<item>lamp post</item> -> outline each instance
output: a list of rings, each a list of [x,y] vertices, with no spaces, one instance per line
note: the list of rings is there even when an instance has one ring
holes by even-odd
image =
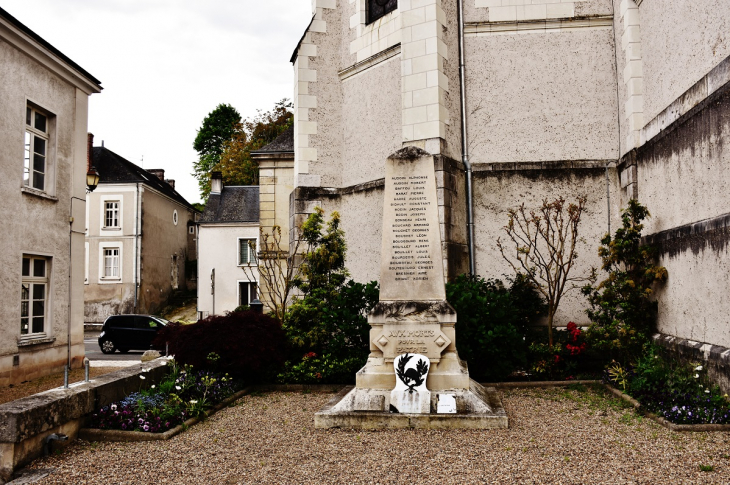
[[[72,318],[71,314],[72,300],[72,239],[73,233],[84,234],[86,232],[73,231],[73,224],[74,220],[72,207],[74,199],[86,202],[86,200],[73,196],[71,198],[71,205],[69,219],[69,273],[68,302],[67,343],[67,363],[64,374],[64,388],[68,388],[68,384],[71,362],[71,332]],[[100,179],[100,175],[94,166],[91,166],[86,175],[87,194],[93,192],[98,185]],[[88,369],[87,371],[87,381],[88,379]]]

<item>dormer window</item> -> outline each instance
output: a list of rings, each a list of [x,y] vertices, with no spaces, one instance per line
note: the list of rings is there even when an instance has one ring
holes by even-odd
[[[397,8],[397,0],[367,0],[368,4],[367,11],[367,24],[373,23],[385,15]]]

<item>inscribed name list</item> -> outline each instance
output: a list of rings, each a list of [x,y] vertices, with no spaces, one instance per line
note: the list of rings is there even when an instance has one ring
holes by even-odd
[[[445,300],[443,265],[433,156],[424,156],[416,159],[401,159],[389,158],[386,163],[381,271],[381,301],[400,300]]]

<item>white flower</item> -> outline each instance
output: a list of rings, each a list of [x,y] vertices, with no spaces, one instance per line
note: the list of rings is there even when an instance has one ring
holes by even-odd
[[[152,384],[151,389],[155,389],[155,387],[157,386],[153,385]]]
[[[112,404],[111,406],[111,410],[115,411],[117,410],[117,406],[116,404]]]
[[[197,404],[198,401],[196,400],[190,400],[190,403],[193,404]]]
[[[708,390],[707,388],[704,392],[709,394],[710,392],[709,388]]]
[[[703,369],[702,365],[698,365],[695,369],[697,371],[701,371]]]
[[[177,391],[181,390],[181,387],[180,386],[175,386],[176,390],[179,390]]]
[[[699,374],[695,374],[694,377],[694,378],[698,379],[696,378],[699,378]]]
[[[146,380],[145,376],[140,375],[140,377],[139,375],[140,379],[144,380],[145,378]]]

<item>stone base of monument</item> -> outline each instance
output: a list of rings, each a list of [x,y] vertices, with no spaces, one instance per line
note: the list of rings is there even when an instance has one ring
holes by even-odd
[[[491,429],[508,427],[508,418],[495,388],[486,388],[472,380],[468,389],[432,392],[430,413],[394,413],[389,411],[391,390],[362,389],[346,387],[315,414],[315,428],[389,429],[408,428],[443,429]],[[440,394],[454,395],[456,403],[456,413],[439,413],[438,398]]]

